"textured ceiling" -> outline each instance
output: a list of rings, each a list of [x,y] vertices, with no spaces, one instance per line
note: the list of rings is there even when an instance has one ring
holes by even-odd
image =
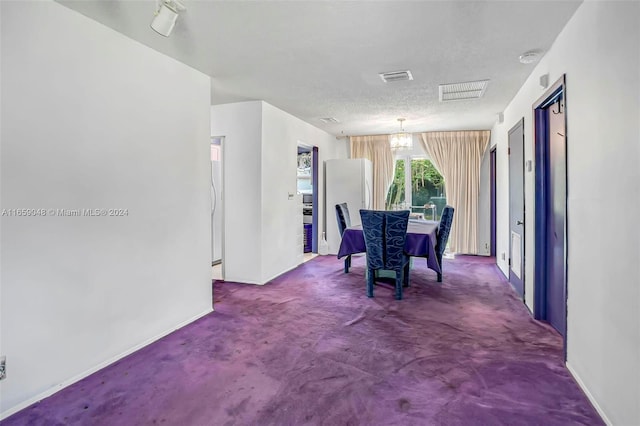
[[[388,133],[399,130],[397,117],[405,117],[404,129],[412,132],[437,130],[489,129],[536,65],[519,64],[518,56],[531,48],[547,51],[581,1],[271,1],[205,1],[185,0],[186,12],[182,13],[171,36],[161,37],[149,28],[155,8],[155,0],[123,1],[65,1],[60,3],[205,73],[212,77],[212,104],[249,100],[263,100],[335,135],[350,135]],[[439,103],[438,84],[490,79],[483,99]],[[407,69],[412,72],[414,80],[384,84],[377,73]],[[341,122],[325,124],[318,119],[333,116]]]

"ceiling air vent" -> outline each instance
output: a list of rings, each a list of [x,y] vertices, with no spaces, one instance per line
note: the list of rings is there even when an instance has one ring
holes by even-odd
[[[412,73],[408,70],[404,71],[397,71],[382,73],[379,74],[382,80],[386,83],[392,82],[403,81],[413,80]]]
[[[325,118],[320,118],[319,120],[325,124],[340,123],[338,122],[340,121],[333,117],[329,117]]]
[[[483,96],[487,87],[489,80],[480,80],[482,81],[465,82],[439,85],[439,100],[442,102],[456,100],[476,99]]]

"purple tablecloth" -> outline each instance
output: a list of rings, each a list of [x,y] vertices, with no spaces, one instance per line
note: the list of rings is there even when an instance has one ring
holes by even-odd
[[[435,251],[436,235],[439,224],[437,221],[414,220],[409,220],[405,245],[405,251],[409,256],[426,257],[428,267],[438,273],[441,273],[441,269],[438,263]],[[362,227],[358,225],[346,229],[343,235],[337,258],[339,258],[352,254],[366,252],[366,249]]]

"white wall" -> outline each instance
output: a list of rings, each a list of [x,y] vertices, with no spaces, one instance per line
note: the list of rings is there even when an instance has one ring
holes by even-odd
[[[321,212],[325,212],[324,195],[324,161],[333,158],[346,158],[346,141],[337,139],[333,136],[265,102],[263,108],[263,213],[263,251],[264,255],[263,278],[268,280],[297,265],[291,261],[296,254],[301,217],[296,220],[301,213],[300,204],[292,200],[288,200],[287,193],[296,193],[297,145],[318,146],[318,207],[318,230],[324,229],[325,219]],[[284,250],[274,250],[273,247],[282,247]],[[321,230],[318,237],[322,235]]]
[[[2,417],[33,400],[67,384],[211,310],[209,194],[209,118],[210,78],[54,2],[2,2],[1,144],[1,209],[70,209],[129,209],[125,217],[2,217],[1,260],[1,329],[0,354],[7,356],[8,377],[0,383]]]
[[[532,123],[532,105],[545,91],[538,84],[539,77],[547,72],[552,83],[566,73],[568,206],[568,273],[567,364],[603,415],[611,424],[640,425],[640,241],[637,220],[640,215],[640,52],[640,2],[585,2],[580,7],[505,111],[504,124],[494,126],[492,143],[498,144],[498,254],[508,251],[508,186],[507,131],[523,116],[525,120],[525,161],[534,159]],[[533,310],[534,224],[534,173],[525,173],[525,201],[527,210],[525,287],[527,305]],[[499,259],[499,265],[506,274],[507,264]]]
[[[225,136],[223,148],[223,219],[224,223],[223,256],[225,280],[258,284],[262,283],[262,226],[261,215],[262,193],[261,186],[262,164],[262,101],[255,101],[211,106],[211,136]]]
[[[300,197],[288,198],[289,193],[296,194],[297,145],[301,144],[309,146],[318,146],[319,160],[319,212],[324,212],[324,160],[332,158],[346,158],[346,140],[338,140],[333,136],[265,102],[253,101],[211,106],[211,127],[212,135],[226,136],[224,151],[225,223],[224,261],[225,280],[257,284],[263,284],[299,264],[300,231],[302,226]],[[324,229],[324,216],[319,213],[319,228]]]

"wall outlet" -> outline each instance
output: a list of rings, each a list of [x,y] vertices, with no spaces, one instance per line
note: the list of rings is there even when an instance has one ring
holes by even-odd
[[[506,255],[505,252],[502,252],[501,255],[501,259],[504,260],[506,259]]]
[[[2,380],[6,378],[6,356],[0,356],[0,380]]]

